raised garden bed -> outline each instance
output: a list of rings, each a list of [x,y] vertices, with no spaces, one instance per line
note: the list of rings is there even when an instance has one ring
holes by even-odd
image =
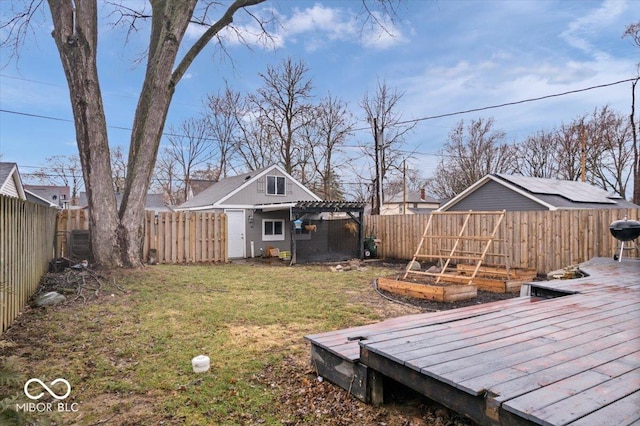
[[[507,271],[506,267],[502,266],[481,266],[473,282],[480,290],[501,293],[519,292],[522,284],[535,280],[537,276],[536,270],[532,268],[511,268]],[[475,265],[465,264],[458,264],[456,267],[456,273],[460,275],[462,281],[466,283],[468,279],[468,275],[472,275]]]
[[[432,300],[442,302],[453,302],[461,300],[471,299],[477,297],[477,287],[474,285],[460,285],[448,283],[429,284],[427,283],[414,283],[390,278],[380,277],[377,280],[378,289],[392,293],[421,299]]]

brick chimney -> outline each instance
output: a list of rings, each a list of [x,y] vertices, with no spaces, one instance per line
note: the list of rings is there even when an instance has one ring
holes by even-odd
[[[420,193],[420,198],[423,202],[425,200],[426,196],[425,192],[425,188],[421,188]]]

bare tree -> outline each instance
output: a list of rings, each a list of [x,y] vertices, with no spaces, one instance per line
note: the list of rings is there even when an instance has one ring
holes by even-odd
[[[388,180],[385,184],[385,193],[390,194],[403,194],[405,191],[410,192],[418,192],[426,188],[426,181],[418,169],[412,168],[407,168],[404,176],[395,177],[394,179]]]
[[[640,133],[640,122],[636,126],[635,99],[635,89],[640,78],[639,78],[632,82],[631,93],[632,97],[631,101],[630,122],[633,144],[633,195],[632,199],[635,204],[640,204],[640,142],[638,139],[638,133]],[[640,48],[640,20],[639,22],[628,25],[622,37],[629,37],[636,46]],[[638,71],[640,75],[640,61],[638,64]]]
[[[126,179],[127,163],[127,159],[125,154],[121,146],[117,146],[110,150],[112,168],[113,182],[116,193],[120,193],[123,189],[125,184]]]
[[[182,175],[179,164],[168,148],[165,148],[158,157],[155,168],[152,181],[152,186],[163,193],[170,205],[176,205],[184,201],[185,187],[184,182],[181,177]]]
[[[241,95],[227,86],[224,92],[215,96],[208,95],[204,116],[207,121],[209,132],[213,140],[212,155],[209,167],[211,173],[212,179],[216,181],[227,176],[229,171],[233,166],[233,159],[236,154],[236,147],[241,145],[237,144],[241,131],[237,115],[238,107],[244,103]]]
[[[635,204],[640,204],[640,142],[638,139],[638,133],[640,133],[640,123],[636,127],[635,120],[635,91],[637,84],[640,79],[636,79],[632,84],[632,94],[630,118],[630,125],[632,134],[633,152],[633,164],[632,168],[633,178],[633,195],[632,199]]]
[[[516,146],[517,153],[516,160],[517,167],[516,172],[526,176],[545,178],[556,178],[558,175],[557,150],[555,133],[552,131],[540,131],[535,134],[526,138],[525,140]]]
[[[588,162],[590,173],[593,177],[591,182],[606,190],[617,194],[626,199],[627,186],[632,174],[633,150],[633,143],[631,133],[631,127],[627,119],[623,116],[614,112],[606,106],[595,109],[587,125],[589,138],[594,148]]]
[[[581,179],[582,173],[581,160],[583,156],[583,136],[585,149],[584,158],[593,158],[597,155],[589,155],[589,151],[596,152],[595,144],[587,141],[585,123],[586,115],[577,118],[568,124],[562,124],[556,132],[556,157],[558,164],[558,179],[577,181]],[[585,174],[585,180],[589,180],[589,176]]]
[[[403,93],[389,87],[385,81],[378,81],[375,94],[366,93],[360,103],[365,113],[365,117],[371,128],[374,143],[364,149],[364,153],[373,160],[375,178],[372,178],[375,189],[372,213],[379,214],[384,198],[384,183],[388,174],[400,170],[404,158],[401,149],[404,143],[406,135],[414,127],[416,123],[402,123],[401,114],[398,112]]]
[[[25,177],[32,178],[45,185],[66,186],[70,187],[71,204],[77,203],[80,191],[84,188],[84,183],[82,175],[82,170],[78,156],[74,155],[67,156],[61,155],[46,158],[46,166],[41,168],[34,172],[25,174]]]
[[[343,192],[339,185],[338,171],[342,165],[338,161],[338,157],[341,152],[341,148],[346,142],[347,138],[351,136],[355,121],[346,103],[333,95],[329,94],[317,105],[313,109],[313,118],[309,120],[309,125],[303,128],[303,138],[306,143],[310,161],[313,167],[313,173],[318,175],[319,179],[312,183],[314,191],[317,195],[329,200],[338,199],[343,196]]]
[[[430,192],[441,198],[450,198],[456,195],[486,175],[492,173],[506,173],[513,172],[516,167],[515,154],[515,147],[504,142],[505,136],[504,131],[494,129],[494,118],[473,120],[466,128],[462,119],[450,133],[447,141],[441,151],[442,158],[437,167],[433,178],[428,181],[428,185]]]
[[[312,93],[311,79],[308,77],[309,69],[303,61],[295,61],[289,57],[281,63],[279,67],[268,66],[266,73],[259,74],[263,81],[263,86],[258,89],[256,95],[250,97],[252,106],[255,107],[260,118],[259,121],[280,155],[282,165],[287,173],[294,174],[294,170],[299,167],[304,157],[304,148],[300,135],[305,126],[309,125]]]
[[[249,109],[246,103],[244,108],[238,108],[236,111],[236,118],[239,125],[240,133],[236,139],[234,145],[235,151],[243,164],[240,166],[251,170],[257,170],[271,165],[280,163],[279,151],[277,148],[277,143],[263,116],[257,116]]]
[[[171,159],[175,160],[177,167],[178,177],[182,182],[183,193],[178,201],[183,201],[187,199],[191,179],[194,172],[199,169],[207,166],[210,162],[213,155],[212,151],[214,146],[207,117],[202,118],[192,118],[184,121],[178,129],[171,128],[168,139],[169,143],[165,149],[164,155],[168,157],[166,162],[173,163]]]
[[[91,248],[97,264],[108,267],[141,265],[144,230],[144,204],[158,153],[160,141],[167,115],[176,87],[194,60],[211,41],[225,28],[233,28],[234,16],[240,11],[247,11],[249,18],[258,20],[259,28],[265,29],[265,23],[246,9],[266,0],[233,0],[223,6],[222,2],[151,0],[151,10],[136,10],[124,4],[116,5],[116,19],[121,23],[129,26],[129,36],[136,32],[140,20],[149,19],[151,23],[144,80],[134,118],[128,156],[127,175],[120,209],[117,210],[112,178],[106,120],[100,87],[97,62],[99,22],[97,1],[47,0],[53,26],[53,36],[67,80],[74,119],[78,150],[88,197]],[[31,19],[45,2],[35,0],[24,2],[22,11],[17,10],[9,20],[0,24],[2,32],[2,46],[13,50],[15,58],[25,38],[32,33]],[[183,38],[190,22],[207,28],[191,46],[183,46]],[[135,7],[146,8],[146,3],[136,3]],[[378,0],[381,5],[393,2],[386,0]],[[213,13],[219,13],[218,18],[212,17]],[[184,52],[184,56],[178,57],[179,52]]]

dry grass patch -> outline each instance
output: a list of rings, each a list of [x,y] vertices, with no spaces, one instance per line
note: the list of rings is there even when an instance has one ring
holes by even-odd
[[[306,334],[369,323],[386,317],[418,312],[380,298],[371,287],[371,279],[391,272],[382,268],[335,273],[322,266],[283,267],[255,264],[189,266],[161,265],[134,271],[118,271],[115,278],[125,293],[104,296],[86,303],[79,301],[47,309],[27,309],[12,328],[0,336],[1,359],[13,358],[23,381],[36,376],[46,382],[62,376],[72,384],[72,392],[66,403],[77,403],[78,411],[69,413],[37,414],[36,421],[49,417],[61,424],[91,425],[96,424],[175,424],[198,425],[227,424],[336,424],[331,407],[311,413],[287,403],[287,395],[296,393],[315,378],[308,364],[308,347],[302,338]],[[211,358],[211,371],[201,374],[192,373],[191,358],[204,353]],[[0,395],[22,393],[21,388],[0,387]],[[275,380],[273,373],[298,378],[296,382]],[[361,410],[373,409],[354,401]],[[42,401],[56,402],[47,394]]]

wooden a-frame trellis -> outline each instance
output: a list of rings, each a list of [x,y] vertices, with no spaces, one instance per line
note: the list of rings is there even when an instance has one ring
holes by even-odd
[[[474,279],[478,273],[487,255],[504,257],[507,277],[509,279],[509,261],[508,250],[504,247],[503,253],[489,253],[492,243],[497,242],[507,243],[505,239],[497,239],[496,235],[505,216],[505,211],[477,211],[455,212],[431,212],[428,221],[419,244],[411,261],[407,266],[403,279],[406,279],[409,274],[423,275],[435,277],[435,283],[448,282],[472,284]],[[457,235],[431,235],[433,218],[440,215],[466,215],[462,226]],[[486,235],[465,235],[471,216],[484,215],[493,218],[493,229]],[[433,254],[425,254],[421,252],[427,240],[453,240],[452,248]],[[411,268],[418,259],[439,259],[440,272],[416,271]],[[466,262],[475,262],[475,267],[470,275],[453,274],[449,268],[452,260]],[[460,241],[478,241],[483,246],[477,251],[463,251],[459,249]]]

